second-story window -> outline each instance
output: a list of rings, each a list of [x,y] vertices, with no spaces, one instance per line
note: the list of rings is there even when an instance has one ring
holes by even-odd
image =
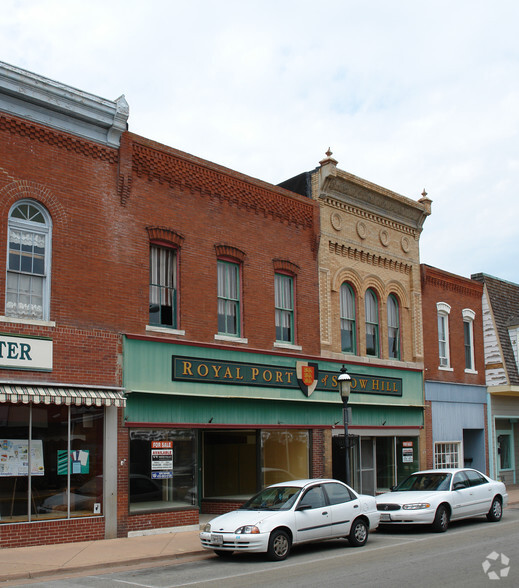
[[[471,372],[475,370],[474,351],[474,342],[473,327],[475,316],[475,312],[470,309],[463,309],[462,314],[463,318],[464,336],[465,362],[465,370]]]
[[[293,278],[288,275],[275,273],[275,314],[276,336],[276,342],[294,343],[294,313],[293,290]]]
[[[228,261],[218,260],[217,264],[218,284],[218,333],[223,335],[240,336],[240,295],[239,272],[239,265]]]
[[[355,296],[352,287],[346,283],[341,284],[340,297],[340,307],[341,319],[340,323],[341,331],[341,348],[342,352],[356,354],[356,333],[355,310]]]
[[[169,327],[176,328],[177,307],[177,253],[176,249],[157,246],[152,244],[150,247],[150,258],[149,321],[150,325]]]
[[[49,316],[50,282],[50,264],[51,222],[47,211],[39,204],[30,200],[22,200],[15,204],[11,210],[9,217],[8,234],[8,259],[7,268],[5,316],[27,319],[48,320]]]
[[[372,289],[367,289],[365,296],[365,313],[366,335],[366,355],[379,357],[379,328],[378,305],[378,300]]]
[[[439,302],[437,305],[438,337],[439,349],[439,362],[440,368],[450,368],[449,336],[449,324],[448,319],[451,307],[447,303]]]
[[[388,350],[389,358],[394,359],[400,359],[400,338],[399,307],[398,302],[395,296],[392,293],[388,298],[387,306],[388,326]]]

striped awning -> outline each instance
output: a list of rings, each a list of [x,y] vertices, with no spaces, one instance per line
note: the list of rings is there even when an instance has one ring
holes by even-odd
[[[41,386],[13,385],[0,384],[0,403],[10,402],[14,403],[55,404],[75,405],[98,406],[107,406],[114,405],[118,407],[125,407],[126,403],[123,391],[103,389],[71,387]]]

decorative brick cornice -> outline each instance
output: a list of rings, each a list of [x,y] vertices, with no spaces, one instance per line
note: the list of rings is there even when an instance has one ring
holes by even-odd
[[[182,246],[184,240],[184,236],[171,229],[164,227],[151,227],[146,227],[150,241],[167,243],[178,247]]]
[[[30,140],[48,144],[62,149],[89,157],[105,161],[112,164],[117,162],[117,149],[113,148],[104,147],[98,144],[84,140],[75,138],[68,134],[21,120],[16,118],[12,118],[0,113],[0,129],[17,136],[24,137]]]
[[[470,296],[480,300],[482,293],[482,289],[479,283],[475,283],[473,287],[453,282],[449,280],[436,277],[429,275],[425,275],[425,284],[439,289],[457,293],[466,296]]]
[[[274,259],[273,261],[274,271],[282,271],[290,273],[296,275],[301,271],[299,266],[287,260],[279,259]]]
[[[306,201],[300,197],[291,197],[289,193],[273,186],[271,190],[267,185],[213,164],[176,152],[165,147],[163,151],[135,142],[133,146],[132,168],[135,174],[141,178],[168,184],[173,188],[199,193],[203,196],[215,198],[230,205],[286,223],[312,229],[314,223],[314,203],[310,200]]]
[[[344,245],[335,242],[329,241],[329,249],[330,253],[362,262],[373,266],[380,267],[404,274],[410,274],[412,270],[412,265],[408,263],[403,262],[384,256],[371,253],[358,248]]]
[[[229,245],[223,244],[219,244],[215,245],[215,249],[217,257],[228,257],[233,258],[241,262],[245,261],[246,253],[235,247]]]

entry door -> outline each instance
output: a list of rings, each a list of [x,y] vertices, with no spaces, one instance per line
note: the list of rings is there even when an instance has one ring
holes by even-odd
[[[373,437],[360,437],[360,444],[360,492],[374,496],[376,488],[375,463],[375,445]]]

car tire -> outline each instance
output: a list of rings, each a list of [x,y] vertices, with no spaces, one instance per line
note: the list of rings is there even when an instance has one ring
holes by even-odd
[[[214,553],[220,558],[224,559],[228,559],[232,557],[234,552],[233,551],[221,550],[214,550]]]
[[[494,497],[493,501],[490,509],[486,516],[490,522],[497,522],[501,520],[502,516],[502,500],[498,497]]]
[[[279,529],[273,531],[270,536],[267,554],[268,559],[272,561],[281,561],[287,558],[291,548],[291,540],[289,534],[283,530]]]
[[[348,540],[351,546],[356,547],[360,547],[365,545],[368,539],[369,531],[368,525],[365,520],[361,519],[356,519],[353,523],[350,530],[350,534],[348,536]]]
[[[449,524],[449,515],[448,510],[446,506],[442,504],[438,508],[436,512],[434,520],[432,526],[433,531],[438,532],[438,533],[447,531]]]

